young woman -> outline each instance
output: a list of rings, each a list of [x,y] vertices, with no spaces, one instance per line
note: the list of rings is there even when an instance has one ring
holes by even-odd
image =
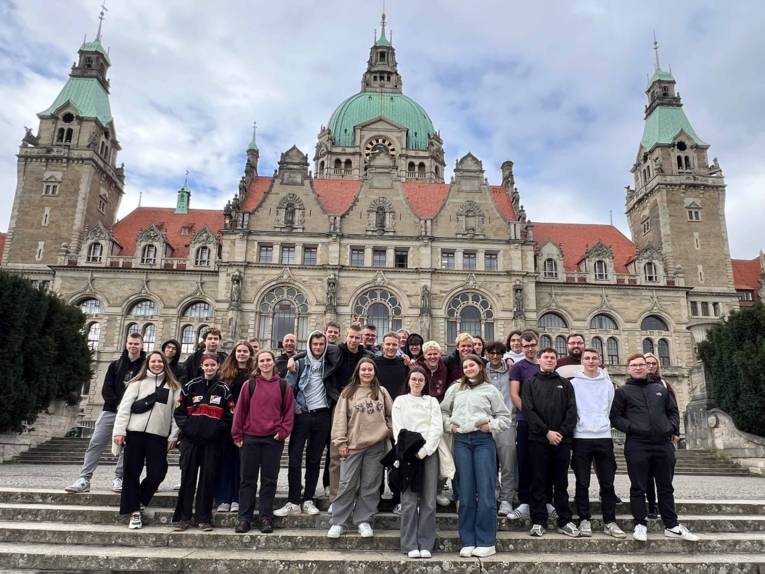
[[[409,357],[411,361],[408,365],[413,368],[419,360],[423,358],[423,351],[422,347],[425,340],[418,333],[413,333],[408,336],[406,344],[401,351]]]
[[[335,408],[331,437],[332,444],[338,448],[341,459],[340,482],[337,495],[332,504],[331,526],[327,534],[328,538],[339,538],[344,530],[343,526],[352,515],[353,521],[362,537],[370,537],[374,535],[370,523],[379,503],[379,489],[384,469],[380,462],[385,453],[387,443],[392,437],[391,422],[392,402],[389,394],[380,384],[377,378],[375,362],[370,358],[365,357],[358,362],[349,384],[342,392]]]
[[[294,416],[294,393],[284,380],[279,377],[275,357],[271,351],[260,351],[256,356],[256,367],[251,378],[242,388],[236,406],[231,433],[235,445],[240,448],[241,472],[239,522],[235,529],[238,534],[250,531],[255,504],[258,478],[260,473],[259,509],[261,533],[273,533],[273,502],[276,491],[280,462],[285,440],[292,431]]]
[[[401,430],[405,430],[420,434],[425,442],[415,456],[421,461],[420,474],[422,482],[415,491],[413,488],[404,489],[401,495],[401,550],[411,558],[430,558],[435,541],[436,531],[436,500],[439,468],[437,451],[442,433],[442,418],[438,399],[427,395],[426,371],[418,365],[409,372],[406,385],[408,393],[397,397],[393,404],[392,413],[393,434],[397,441]]]
[[[474,354],[468,354],[462,359],[463,376],[448,388],[441,406],[444,429],[454,435],[454,457],[458,475],[457,487],[459,503],[458,516],[458,528],[462,546],[460,557],[486,557],[495,554],[496,532],[496,446],[491,432],[503,432],[511,423],[511,415],[499,390],[487,380],[482,359]]]
[[[484,358],[485,356],[485,343],[484,339],[480,336],[475,335],[477,336],[473,336],[473,342],[474,354],[478,355],[479,357]]]
[[[215,505],[217,505],[217,512],[239,512],[240,463],[239,452],[229,436],[223,446],[221,468],[216,481],[215,494]],[[249,378],[254,369],[253,350],[249,343],[242,340],[237,343],[222,365],[221,370],[221,378],[231,391],[233,402],[237,402],[242,386]]]
[[[128,383],[118,409],[113,430],[113,442],[119,446],[124,446],[124,472],[120,506],[120,514],[130,514],[129,529],[142,528],[142,509],[148,505],[167,472],[167,452],[175,446],[179,430],[173,417],[173,411],[181,389],[161,351],[155,351],[149,354],[137,376]],[[147,476],[138,484],[145,463]]]

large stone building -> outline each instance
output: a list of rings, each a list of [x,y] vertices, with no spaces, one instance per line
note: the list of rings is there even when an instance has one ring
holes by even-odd
[[[634,188],[627,187],[626,206],[632,241],[611,225],[543,223],[527,217],[514,181],[512,161],[505,161],[499,174],[486,174],[480,160],[469,153],[458,159],[450,181],[445,182],[443,141],[424,108],[404,95],[395,52],[384,27],[371,49],[359,92],[344,100],[320,130],[313,158],[294,147],[284,152],[273,176],[258,172],[259,150],[253,134],[240,187],[223,210],[192,210],[187,183],[178,192],[177,208],[139,207],[117,222],[116,211],[123,193],[124,167],[116,165],[120,146],[109,105],[108,57],[99,37],[82,45],[68,81],[50,107],[39,114],[39,129],[24,136],[18,155],[18,183],[1,265],[21,272],[80,307],[88,317],[87,333],[98,367],[94,381],[100,383],[105,365],[118,354],[127,331],[142,331],[147,349],[170,337],[181,340],[184,354],[190,353],[206,326],[219,325],[228,341],[253,335],[275,349],[284,333],[295,332],[300,342],[329,319],[375,323],[380,331],[404,327],[450,345],[462,330],[502,340],[512,328],[534,328],[542,332],[542,343],[564,352],[567,333],[583,332],[589,344],[602,349],[608,369],[617,380],[623,379],[627,354],[653,349],[684,407],[689,397],[689,370],[695,361],[693,334],[738,306],[735,269],[730,260],[724,212],[725,186],[720,165],[707,159],[707,147],[686,118],[672,76],[657,64],[646,90],[645,126],[632,169]],[[86,388],[90,415],[101,405],[99,384]]]

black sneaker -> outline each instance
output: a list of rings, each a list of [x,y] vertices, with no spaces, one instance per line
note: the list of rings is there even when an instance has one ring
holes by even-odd
[[[174,531],[177,532],[182,532],[188,530],[190,526],[190,522],[188,521],[180,521],[175,524]]]
[[[261,517],[260,529],[261,533],[273,533],[273,522],[271,517]]]
[[[240,520],[236,527],[234,528],[235,533],[245,533],[249,531],[251,527],[249,522],[245,520]]]
[[[200,531],[209,532],[213,530],[213,528],[212,524],[204,522],[205,523],[199,523],[198,527]]]

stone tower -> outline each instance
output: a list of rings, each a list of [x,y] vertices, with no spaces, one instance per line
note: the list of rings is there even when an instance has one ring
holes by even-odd
[[[632,172],[634,176],[634,189],[627,187],[626,212],[633,239],[637,246],[637,260],[641,260],[641,254],[658,254],[663,262],[663,270],[648,261],[638,271],[650,282],[651,277],[660,282],[662,272],[675,284],[693,287],[688,300],[711,298],[717,301],[731,299],[725,303],[735,304],[731,297],[735,293],[724,212],[726,185],[716,158],[710,165],[707,155],[708,145],[698,136],[685,114],[673,74],[660,68],[658,46],[655,42],[656,56],[655,69],[646,89],[645,126]]]
[[[73,66],[66,84],[50,106],[38,114],[39,124],[36,135],[28,128],[18,152],[17,186],[2,263],[6,266],[33,269],[55,264],[60,253],[78,253],[84,230],[99,223],[109,228],[114,222],[124,188],[124,168],[116,166],[117,153],[120,149],[110,108],[108,71],[110,64],[109,56],[101,41],[102,12],[97,35],[93,41],[83,43],[78,52],[78,60]]]

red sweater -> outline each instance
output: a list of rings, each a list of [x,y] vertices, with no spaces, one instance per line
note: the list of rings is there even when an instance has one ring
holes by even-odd
[[[282,404],[279,375],[269,379],[265,379],[258,374],[256,381],[256,388],[251,398],[249,390],[249,381],[243,384],[235,410],[232,427],[231,434],[234,441],[241,441],[245,435],[258,437],[279,435],[279,440],[285,440],[292,431],[294,419],[294,394],[291,386],[287,385]]]

